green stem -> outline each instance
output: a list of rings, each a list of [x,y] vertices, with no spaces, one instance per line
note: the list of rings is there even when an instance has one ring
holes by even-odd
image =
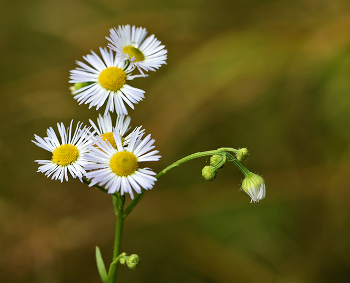
[[[115,239],[114,245],[113,258],[112,262],[115,262],[120,253],[121,241],[123,225],[124,220],[123,213],[125,198],[124,194],[122,197],[119,193],[117,196],[113,195],[112,195],[115,211],[117,218],[116,228]],[[116,282],[118,266],[118,260],[115,264],[111,264],[111,265],[108,276],[109,276],[109,283],[114,283]]]
[[[144,195],[144,194],[146,190],[142,188],[141,193],[136,195],[132,202],[129,205],[124,211],[123,216],[125,218],[139,202]]]
[[[246,176],[245,169],[248,173],[249,172],[239,161],[230,154],[228,152],[238,153],[238,150],[231,148],[220,148],[216,150],[215,150],[200,152],[192,154],[181,159],[175,162],[169,166],[164,169],[154,177],[158,179],[172,169],[182,164],[183,163],[196,158],[212,155],[217,154],[222,154],[229,155],[230,157],[229,159],[235,163],[241,170]],[[133,209],[141,199],[143,196],[146,190],[142,189],[141,193],[137,195],[136,195],[134,199],[125,210],[122,217],[126,217]],[[232,156],[233,159],[231,159]]]
[[[157,180],[158,179],[172,169],[182,164],[183,163],[193,159],[210,155],[218,154],[219,153],[224,151],[226,150],[217,149],[219,150],[214,150],[201,152],[195,153],[185,157],[175,162],[169,166],[164,169],[156,175]]]
[[[240,169],[245,176],[246,176],[251,173],[250,172],[250,171],[243,166],[237,159],[230,154],[228,153],[226,153],[226,155],[230,161],[234,162],[236,166]]]

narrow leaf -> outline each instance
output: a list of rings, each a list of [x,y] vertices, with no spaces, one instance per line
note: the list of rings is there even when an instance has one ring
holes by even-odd
[[[108,281],[108,277],[104,262],[103,261],[102,256],[100,250],[98,246],[96,246],[96,260],[99,273],[101,278],[104,283],[107,283]]]

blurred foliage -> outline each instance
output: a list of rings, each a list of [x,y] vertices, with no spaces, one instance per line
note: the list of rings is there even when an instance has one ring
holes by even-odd
[[[47,153],[30,142],[34,133],[44,137],[47,128],[61,121],[66,123],[73,119],[87,123],[89,118],[96,119],[97,112],[73,100],[68,89],[69,70],[75,68],[75,61],[101,46],[106,46],[110,28],[125,24],[145,27],[166,45],[168,52],[168,64],[145,79],[135,80],[133,86],[146,90],[146,97],[131,114],[133,126],[142,125],[156,140],[156,145],[163,157],[159,163],[150,165],[157,172],[172,162],[190,153],[222,147],[247,147],[251,153],[245,164],[251,170],[264,176],[267,186],[266,200],[250,205],[248,196],[239,189],[243,176],[230,163],[221,169],[215,182],[204,182],[200,171],[210,160],[194,160],[168,173],[149,191],[126,221],[121,249],[129,254],[136,253],[143,259],[135,273],[121,266],[119,282],[284,282],[350,282],[349,208],[350,138],[350,2],[343,0],[270,1],[254,0],[181,1],[42,0],[22,1],[14,0],[1,2],[1,93],[0,152],[1,156],[0,235],[0,281],[39,283],[99,282],[94,255],[96,244],[100,247],[105,261],[112,257],[115,219],[110,197],[75,180],[62,184],[36,172],[37,166],[32,160],[50,158]]]

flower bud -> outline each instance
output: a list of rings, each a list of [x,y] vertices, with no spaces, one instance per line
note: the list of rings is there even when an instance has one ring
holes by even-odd
[[[128,257],[127,256],[126,262],[127,266],[131,269],[136,269],[140,263],[140,259],[138,255],[137,254],[133,254]]]
[[[223,166],[225,162],[224,157],[221,155],[215,154],[210,157],[210,165],[213,167],[219,166],[218,169],[223,167]]]
[[[248,148],[242,148],[236,153],[236,157],[239,162],[243,161],[248,155],[249,153],[247,149]]]
[[[251,202],[257,202],[265,197],[266,190],[265,183],[262,177],[256,174],[249,172],[245,178],[242,183],[242,188],[251,198]]]
[[[125,264],[126,260],[126,256],[127,258],[126,253],[122,253],[119,257],[119,263],[121,264]]]
[[[214,180],[216,176],[216,172],[214,167],[212,166],[205,166],[202,170],[202,176],[203,176],[205,180],[209,181],[213,181]]]

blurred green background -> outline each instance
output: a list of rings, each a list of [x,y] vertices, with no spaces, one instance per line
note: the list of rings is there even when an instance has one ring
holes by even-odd
[[[80,106],[70,95],[68,82],[69,70],[76,68],[75,60],[106,45],[110,28],[128,24],[144,27],[165,44],[168,51],[167,64],[145,79],[136,79],[132,85],[146,91],[146,98],[130,112],[133,126],[143,125],[156,141],[156,146],[163,158],[158,162],[148,165],[158,172],[174,161],[194,152],[223,147],[247,147],[251,153],[245,164],[250,170],[264,176],[267,186],[266,200],[251,205],[249,196],[239,190],[243,176],[233,164],[226,164],[214,182],[205,182],[200,171],[209,162],[204,158],[189,162],[163,176],[125,221],[122,250],[129,254],[138,253],[143,262],[135,272],[121,266],[118,282],[207,282],[277,282],[288,283],[311,282],[350,282],[349,206],[350,166],[350,2],[345,0],[248,1],[238,0],[195,1],[87,0],[1,1],[0,18],[1,83],[0,123],[1,185],[0,208],[0,282],[58,283],[100,282],[94,259],[95,245],[100,246],[105,262],[111,262],[115,219],[110,197],[73,179],[68,182],[52,181],[36,171],[38,166],[33,160],[50,158],[50,154],[31,143],[35,133],[43,137],[47,128],[60,122],[96,120],[98,113],[84,105]]]

